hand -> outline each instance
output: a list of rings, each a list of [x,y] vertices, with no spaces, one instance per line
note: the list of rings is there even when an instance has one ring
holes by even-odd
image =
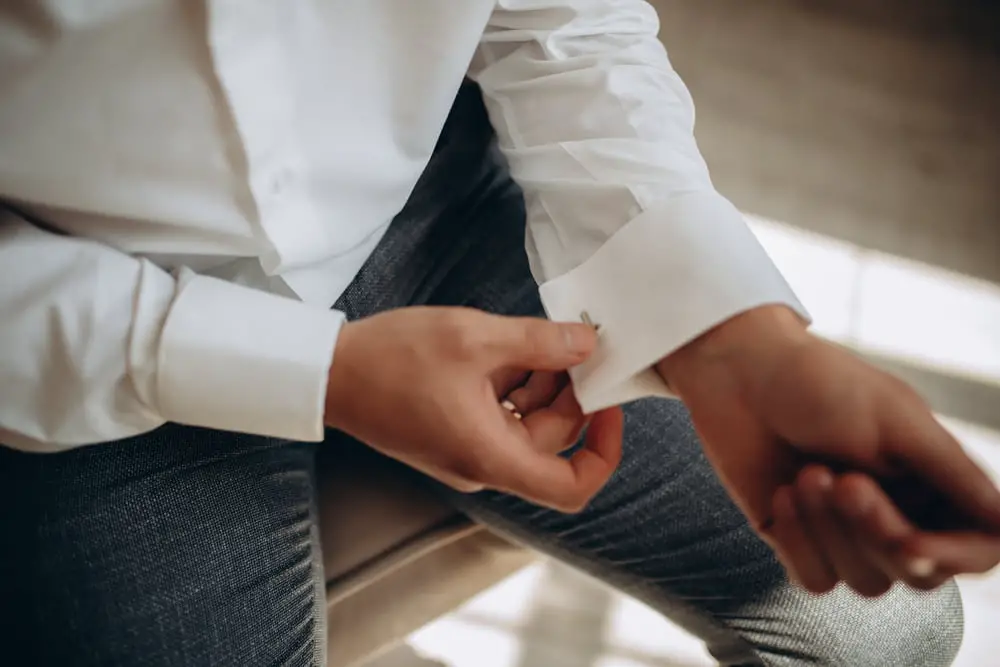
[[[987,571],[1000,561],[1000,492],[942,427],[911,388],[837,347],[812,336],[789,310],[767,307],[737,317],[661,363],[658,369],[688,405],[708,455],[730,493],[762,537],[773,547],[792,577],[812,592],[825,592],[842,580],[866,596],[884,593],[895,580],[921,588],[934,588],[955,574]],[[923,521],[919,509],[900,495],[905,490],[924,507],[941,503],[933,522]]]
[[[326,410],[327,424],[355,437],[387,455],[404,462],[461,491],[470,492],[487,488],[511,493],[538,504],[567,512],[580,510],[605,483],[620,461],[623,418],[619,409],[597,413],[591,419],[584,444],[569,460],[557,455],[575,443],[587,422],[569,389],[550,373],[540,373],[515,393],[524,419],[518,421],[499,401],[530,371],[562,371],[581,362],[591,353],[597,341],[591,328],[580,324],[559,324],[536,318],[505,318],[470,309],[413,307],[391,311],[346,324],[340,333],[329,377]]]

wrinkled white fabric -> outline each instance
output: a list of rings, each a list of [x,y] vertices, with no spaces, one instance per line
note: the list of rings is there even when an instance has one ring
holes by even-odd
[[[715,191],[694,140],[692,101],[658,40],[655,11],[642,0],[452,0],[334,2],[330,0],[102,0],[98,2],[13,0],[0,13],[0,196],[57,229],[39,229],[12,212],[3,214],[0,232],[0,439],[27,449],[59,449],[146,432],[167,421],[308,440],[321,439],[325,383],[343,316],[328,310],[370,254],[428,162],[455,95],[466,74],[477,79],[514,177],[524,189],[528,206],[526,248],[548,312],[555,319],[577,320],[585,310],[602,327],[599,354],[573,374],[578,397],[588,410],[665,390],[649,366],[717,323],[764,302],[802,308],[732,206]]]

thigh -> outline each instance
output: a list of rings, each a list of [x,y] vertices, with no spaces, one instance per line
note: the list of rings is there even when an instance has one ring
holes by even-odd
[[[508,496],[488,494],[455,499],[468,513],[495,528],[643,600],[706,641],[714,656],[726,665],[815,665],[907,667],[949,665],[958,649],[962,633],[962,609],[956,586],[926,595],[900,586],[878,600],[865,600],[842,587],[825,596],[813,596],[789,584],[770,550],[758,539],[726,493],[703,454],[687,414],[681,403],[648,399],[626,407],[626,442],[623,463],[607,487],[582,514],[570,516],[545,510]]]
[[[622,465],[604,492],[581,515],[567,516],[536,507],[517,499],[489,493],[455,500],[478,519],[650,603],[666,615],[705,639],[714,655],[725,664],[927,666],[949,665],[963,634],[961,603],[954,585],[931,595],[898,588],[879,600],[863,600],[844,588],[818,598],[790,585],[769,549],[759,540],[726,493],[704,455],[685,408],[678,402],[646,399],[626,407],[626,443]],[[466,136],[461,146],[484,146],[477,171],[481,184],[459,205],[441,213],[432,224],[454,240],[429,245],[444,257],[433,280],[425,281],[421,302],[470,306],[504,314],[542,316],[542,308],[524,249],[525,204],[492,143],[483,143],[477,97],[460,98],[461,121],[452,132]],[[447,173],[446,161],[437,170]]]
[[[402,211],[394,219],[370,257],[335,305],[353,319],[404,306],[427,305],[470,306],[500,314],[543,315],[536,285],[531,276],[525,249],[525,204],[522,190],[513,182],[495,140],[478,87],[468,82],[459,92],[432,157]]]
[[[823,597],[813,597],[789,585],[778,563],[729,499],[704,456],[685,409],[677,402],[647,399],[626,407],[626,451],[621,467],[604,492],[581,515],[565,516],[502,495],[454,496],[456,503],[480,520],[644,600],[706,640],[716,656],[726,664],[883,666],[899,667],[948,665],[957,648],[962,632],[961,604],[954,586],[926,596],[900,588],[878,601],[865,601],[842,589]],[[525,249],[525,201],[497,152],[477,89],[466,85],[458,97],[437,152],[406,208],[395,220],[377,250],[339,304],[352,317],[388,308],[418,304],[463,305],[508,315],[543,315],[536,285],[531,276]]]
[[[322,665],[324,648],[323,582],[316,530],[313,481],[314,446],[170,425],[138,438],[51,455],[31,455],[0,447],[0,587],[3,621],[0,625],[4,654],[20,656],[19,664],[129,666]]]

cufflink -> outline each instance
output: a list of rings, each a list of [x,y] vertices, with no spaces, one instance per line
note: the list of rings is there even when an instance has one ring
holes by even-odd
[[[600,325],[593,322],[588,312],[583,310],[580,315],[580,318],[583,323],[591,327],[596,331],[600,332]]]

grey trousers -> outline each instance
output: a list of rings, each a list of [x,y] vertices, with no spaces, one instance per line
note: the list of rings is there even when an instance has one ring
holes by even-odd
[[[0,645],[13,665],[137,666],[317,665],[323,656],[323,578],[317,538],[314,469],[317,452],[334,458],[346,435],[332,432],[320,446],[171,425],[140,437],[55,455],[31,455],[0,448]],[[962,605],[955,585],[927,595],[899,587],[877,601],[865,601],[843,588],[819,598],[790,586],[769,550],[754,535],[713,474],[681,403],[648,399],[627,406],[625,460],[607,487],[581,515],[567,516],[495,493],[450,497],[468,514],[643,600],[701,636],[724,665],[836,665],[848,667],[936,667],[951,664],[962,638]],[[413,304],[465,305],[505,314],[540,315],[542,311],[523,248],[524,202],[497,153],[477,89],[467,85],[460,93],[435,155],[410,199],[371,258],[336,305],[352,318]]]

